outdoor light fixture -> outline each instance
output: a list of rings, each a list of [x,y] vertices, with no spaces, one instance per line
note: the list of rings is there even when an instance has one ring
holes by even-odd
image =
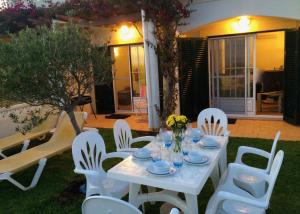
[[[244,29],[244,28],[248,28],[251,22],[249,18],[247,16],[244,16],[240,17],[240,18],[238,22],[239,26]]]
[[[244,32],[248,32],[250,31],[250,27],[251,21],[249,17],[247,16],[241,16],[234,20],[236,21],[232,22],[233,32],[240,32],[238,33]]]
[[[120,28],[119,32],[120,36],[120,38],[123,40],[130,40],[130,39],[134,38],[135,34],[135,32],[133,26],[123,25]]]

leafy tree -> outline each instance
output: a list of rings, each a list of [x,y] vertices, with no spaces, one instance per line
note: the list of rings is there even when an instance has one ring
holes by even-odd
[[[154,47],[159,58],[159,66],[165,82],[164,87],[163,108],[161,109],[157,106],[161,120],[165,121],[167,117],[175,111],[178,100],[178,91],[176,87],[178,80],[176,72],[178,64],[178,50],[177,48],[178,26],[184,24],[182,21],[190,16],[189,6],[192,0],[107,0],[71,0],[56,4],[50,4],[45,8],[32,5],[25,8],[20,4],[2,11],[0,11],[0,20],[5,24],[0,25],[0,35],[7,31],[12,32],[17,32],[25,26],[32,27],[39,25],[41,23],[48,23],[54,17],[67,21],[73,19],[69,17],[80,18],[76,20],[87,20],[91,22],[120,15],[136,13],[143,9],[145,12],[145,19],[153,22],[155,26],[155,36],[157,41],[157,45],[148,43]],[[36,16],[33,19],[31,16],[32,14]],[[14,12],[17,10],[23,12]]]
[[[85,94],[90,92],[95,82],[104,84],[110,81],[110,69],[111,63],[110,59],[106,53],[106,48],[100,49],[92,45],[89,36],[79,28],[73,25],[67,25],[53,30],[46,27],[39,27],[35,29],[27,29],[20,31],[18,35],[12,35],[11,41],[7,43],[0,41],[0,78],[1,86],[0,97],[9,100],[27,103],[31,105],[49,105],[56,109],[63,110],[67,112],[75,129],[77,134],[81,133],[74,115],[74,109]],[[72,101],[73,96],[79,98],[76,102]]]

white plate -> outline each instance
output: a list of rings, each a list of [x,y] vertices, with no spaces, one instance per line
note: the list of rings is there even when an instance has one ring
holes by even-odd
[[[148,160],[152,158],[151,156],[147,157],[141,157],[135,155],[135,154],[131,155],[136,159],[141,160]]]
[[[210,163],[210,159],[208,156],[204,156],[207,157],[207,161],[198,163],[192,162],[190,160],[188,156],[185,156],[184,159],[185,163],[192,165],[206,165]]]
[[[215,149],[220,147],[220,145],[218,142],[217,144],[213,146],[209,146],[205,145],[205,143],[204,142],[200,140],[199,144],[202,148],[209,149]]]
[[[172,167],[171,166],[168,172],[163,174],[159,174],[152,172],[151,173],[151,169],[150,171],[148,166],[146,170],[149,174],[157,176],[169,176],[174,174],[175,172],[176,174],[176,169]]]

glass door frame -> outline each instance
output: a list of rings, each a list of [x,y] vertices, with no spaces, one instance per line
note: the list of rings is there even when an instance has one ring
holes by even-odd
[[[210,107],[214,107],[213,98],[213,94],[212,90],[216,90],[213,87],[214,84],[211,82],[213,81],[212,74],[213,71],[212,66],[212,62],[211,55],[213,51],[212,52],[212,47],[211,43],[215,40],[234,38],[240,37],[244,37],[245,41],[245,63],[244,76],[245,82],[244,86],[245,93],[244,91],[245,113],[243,114],[227,114],[228,116],[233,117],[248,117],[255,116],[256,114],[256,86],[255,88],[256,82],[256,34],[245,34],[241,35],[225,36],[216,37],[212,37],[208,39],[208,51],[209,57],[208,55],[209,79],[209,103]],[[247,83],[250,82],[251,84],[250,75],[248,69],[250,69],[249,64],[250,64],[248,58],[249,56],[248,51],[248,38],[252,38],[251,37],[253,38],[253,49],[252,53],[253,57],[252,62],[253,64],[251,68],[253,69],[252,80],[252,97],[248,96],[248,92],[251,87],[251,85]]]
[[[132,87],[133,89],[132,78],[132,71],[131,52],[131,47],[138,46],[144,46],[144,44],[142,43],[131,43],[133,44],[129,44],[111,45],[109,46],[111,54],[111,57],[113,61],[115,60],[114,53],[114,48],[123,47],[125,47],[124,46],[128,48],[128,57],[129,75],[130,91],[131,109],[129,110],[122,110],[118,109],[118,97],[116,89],[116,81],[114,73],[114,68],[112,64],[112,68],[113,86],[114,95],[115,111],[117,113],[132,113],[136,112],[134,110],[133,96],[133,92]],[[147,82],[146,83],[147,85]]]

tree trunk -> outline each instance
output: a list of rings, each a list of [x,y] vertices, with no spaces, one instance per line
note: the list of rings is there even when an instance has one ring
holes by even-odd
[[[73,110],[69,111],[67,111],[67,113],[70,119],[74,129],[76,133],[76,135],[78,135],[82,132],[81,131],[76,120],[76,118]]]

